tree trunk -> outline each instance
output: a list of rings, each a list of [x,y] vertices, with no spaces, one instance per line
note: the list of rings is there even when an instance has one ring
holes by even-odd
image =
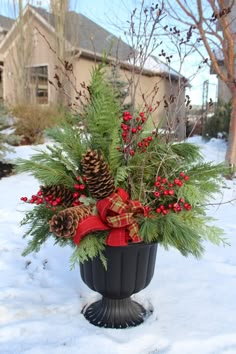
[[[226,160],[230,166],[236,166],[236,86],[232,89],[231,87],[232,97],[232,109],[230,122],[229,133],[228,145],[226,155]]]

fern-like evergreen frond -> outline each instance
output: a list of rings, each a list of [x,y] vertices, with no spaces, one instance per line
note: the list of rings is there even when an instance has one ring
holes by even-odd
[[[107,263],[103,253],[105,249],[105,241],[107,233],[103,232],[95,232],[97,233],[90,234],[83,238],[82,239],[79,246],[76,246],[70,260],[71,264],[71,269],[75,267],[76,264],[83,263],[88,260],[93,258],[99,256],[104,267],[107,268]]]
[[[93,70],[92,75],[90,87],[91,97],[91,101],[85,110],[84,117],[86,124],[86,128],[90,134],[90,143],[93,149],[102,150],[104,155],[107,161],[109,158],[111,145],[112,143],[112,139],[114,136],[114,131],[117,131],[120,125],[119,117],[120,115],[120,108],[119,104],[114,95],[113,91],[108,83],[104,79],[105,74],[102,64],[99,67]]]

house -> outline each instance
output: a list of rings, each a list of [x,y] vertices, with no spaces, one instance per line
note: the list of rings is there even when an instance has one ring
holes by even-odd
[[[175,119],[179,127],[178,136],[183,138],[185,131],[185,104],[184,106],[186,80],[183,76],[153,56],[149,58],[141,73],[139,66],[133,67],[132,62],[132,48],[117,37],[83,15],[70,11],[65,15],[65,31],[64,52],[68,61],[73,64],[73,75],[68,71],[63,83],[64,86],[68,86],[67,91],[68,96],[73,100],[81,89],[81,82],[84,86],[89,82],[92,69],[96,63],[102,60],[104,50],[108,53],[107,62],[114,66],[118,61],[120,80],[129,81],[134,70],[136,77],[140,75],[140,81],[135,96],[136,106],[144,107],[144,96],[150,105],[150,98],[154,89],[158,86],[158,96],[156,101],[167,102],[177,96],[174,106]],[[57,86],[61,83],[55,80],[55,75],[61,66],[60,58],[58,57],[56,48],[59,40],[55,30],[55,17],[44,9],[28,5],[24,9],[21,21],[17,19],[0,44],[0,54],[3,59],[3,99],[8,104],[14,104],[22,98],[27,102],[35,102],[45,104],[58,102],[58,93]],[[166,108],[163,103],[155,113],[156,123],[166,115]]]
[[[8,32],[15,21],[13,19],[0,15],[0,45],[3,40]],[[3,98],[3,83],[2,79],[3,63],[3,55],[2,57],[0,53],[0,100],[4,99]]]

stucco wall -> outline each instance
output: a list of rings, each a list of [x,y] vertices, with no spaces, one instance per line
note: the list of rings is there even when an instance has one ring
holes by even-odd
[[[45,27],[40,24],[35,18],[31,18],[24,27],[24,34],[26,39],[26,43],[24,48],[25,52],[24,66],[27,67],[48,65],[48,78],[52,79],[55,73],[55,66],[56,60],[55,55],[52,50],[51,51],[44,37],[45,36],[48,42],[53,46],[54,40]],[[3,88],[4,100],[8,103],[13,104],[17,102],[18,96],[19,82],[22,80],[19,68],[23,66],[20,63],[21,59],[20,52],[19,34],[17,34],[13,41],[9,41],[10,44],[4,54],[4,61]],[[56,93],[54,87],[49,87],[49,102],[54,102]],[[42,35],[41,36],[36,28],[38,28]]]
[[[155,107],[158,100],[160,103],[159,107],[153,111],[151,116],[154,123],[156,125],[160,122],[165,126],[168,120],[172,129],[178,129],[178,136],[181,140],[185,135],[185,107],[184,103],[185,97],[185,90],[181,87],[179,82],[174,80],[170,81],[169,78],[166,78],[158,76],[148,76],[142,75],[140,78],[139,84],[136,91],[135,101],[135,105],[140,111],[145,109],[144,105],[146,101],[149,106]],[[93,67],[97,64],[93,61],[79,56],[74,63],[74,70],[77,81],[76,85],[79,90],[81,90],[81,83],[85,82],[87,86],[90,80]],[[130,80],[131,72],[125,69],[119,69],[119,80],[124,81]],[[168,110],[164,106],[164,97],[168,102],[171,94],[176,97],[175,102],[169,105]],[[153,93],[154,87],[159,87],[154,99],[153,98]],[[150,120],[149,130],[153,129],[153,122]],[[144,103],[143,95],[146,98]],[[129,102],[129,96],[126,101]],[[137,75],[135,79],[137,81]]]

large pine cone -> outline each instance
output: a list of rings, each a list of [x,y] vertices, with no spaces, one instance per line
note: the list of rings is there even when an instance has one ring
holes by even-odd
[[[87,206],[81,205],[79,206],[73,207],[65,209],[61,211],[57,214],[53,216],[51,220],[49,222],[50,227],[50,231],[56,235],[56,236],[66,238],[71,238],[75,236],[76,232],[79,222],[88,216],[91,215],[91,208]]]
[[[103,199],[110,195],[115,189],[114,178],[112,175],[108,165],[104,160],[102,156],[98,154],[97,150],[91,151],[93,150],[88,149],[87,153],[83,154],[82,163],[84,174],[86,178],[86,184],[87,182],[92,197],[96,199]]]
[[[49,186],[41,186],[40,189],[42,191],[44,199],[46,197],[52,196],[52,200],[54,200],[57,198],[61,198],[61,202],[60,204],[66,208],[67,208],[73,205],[74,200],[73,195],[73,191],[69,189],[62,185],[53,185]]]

